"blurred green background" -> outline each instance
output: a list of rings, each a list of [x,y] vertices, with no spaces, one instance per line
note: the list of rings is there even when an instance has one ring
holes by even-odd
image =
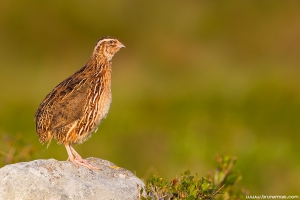
[[[88,60],[96,42],[102,36],[109,35],[118,38],[126,47],[113,58],[113,100],[110,112],[91,139],[81,145],[74,146],[83,157],[97,157],[109,160],[119,166],[129,169],[142,178],[148,178],[152,173],[161,176],[168,180],[188,169],[203,176],[214,167],[215,156],[224,154],[238,156],[237,167],[243,175],[242,186],[249,190],[250,194],[280,195],[299,195],[300,175],[299,137],[300,129],[300,1],[293,0],[281,1],[198,1],[194,0],[178,1],[164,0],[140,1],[136,0],[84,1],[37,1],[5,0],[0,2],[0,136],[0,150],[3,156],[12,149],[8,138],[21,138],[20,160],[44,159],[53,158],[64,161],[67,157],[65,148],[52,142],[49,148],[39,143],[35,130],[33,116],[39,104],[56,85],[82,67]]]

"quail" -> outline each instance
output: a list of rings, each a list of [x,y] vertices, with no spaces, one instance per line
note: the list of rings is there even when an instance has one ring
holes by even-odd
[[[39,106],[35,114],[36,131],[41,143],[50,143],[53,138],[57,140],[58,144],[63,144],[67,150],[68,156],[68,160],[72,162],[77,168],[79,164],[90,169],[99,169],[91,164],[80,156],[71,145],[82,143],[91,137],[92,133],[97,130],[98,126],[108,113],[112,99],[111,88],[112,58],[116,52],[125,47],[118,39],[108,36],[99,39],[90,58],[84,67],[83,67],[71,76],[60,83],[48,94]]]

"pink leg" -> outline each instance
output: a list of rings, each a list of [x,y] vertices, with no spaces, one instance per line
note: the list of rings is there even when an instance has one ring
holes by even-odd
[[[65,145],[65,146],[67,150],[68,156],[68,160],[70,160],[78,169],[78,165],[81,165],[86,167],[90,169],[96,169],[98,170],[99,168],[92,165],[82,158],[75,150],[71,145]]]

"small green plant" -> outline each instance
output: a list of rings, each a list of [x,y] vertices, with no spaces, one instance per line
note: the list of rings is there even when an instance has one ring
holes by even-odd
[[[13,136],[8,134],[4,134],[2,135],[3,145],[0,150],[0,166],[3,166],[7,164],[10,164],[18,162],[26,161],[30,160],[32,156],[35,151],[34,147],[30,144],[26,143],[24,139],[21,134],[17,134]]]
[[[154,176],[146,182],[145,187],[140,190],[140,199],[145,200],[166,200],[170,199],[175,200],[194,200],[198,199],[205,200],[214,199],[218,200],[245,199],[246,191],[243,190],[237,187],[237,183],[241,180],[241,174],[232,168],[237,158],[232,158],[227,156],[217,157],[217,166],[215,171],[206,177],[199,178],[198,174],[191,175],[189,170],[180,175],[180,177],[173,180],[169,182],[164,181],[163,178],[158,177]]]

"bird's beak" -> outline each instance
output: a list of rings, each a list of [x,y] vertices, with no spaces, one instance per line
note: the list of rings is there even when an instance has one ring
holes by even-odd
[[[125,45],[124,45],[120,42],[118,45],[119,48],[125,48]]]

